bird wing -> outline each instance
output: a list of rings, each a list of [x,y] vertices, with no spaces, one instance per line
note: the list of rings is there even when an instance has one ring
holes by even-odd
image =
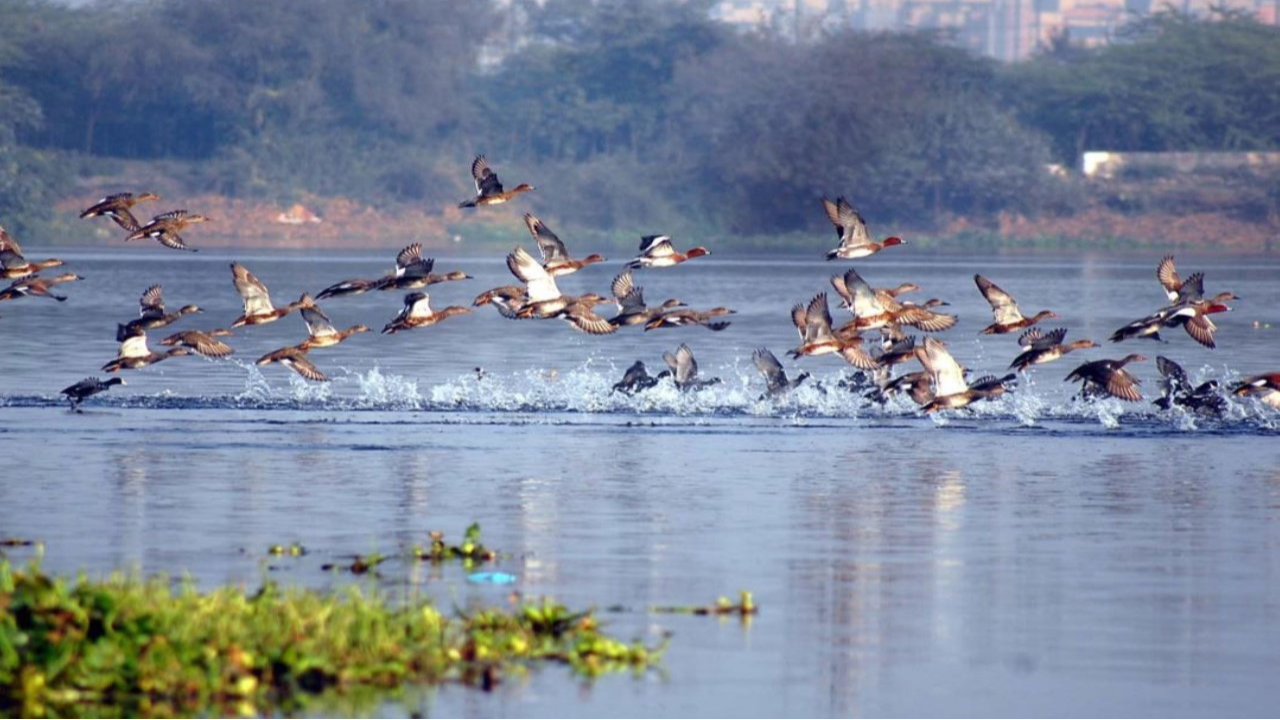
[[[232,263],[233,283],[238,293],[242,297],[245,316],[251,316],[269,314],[275,310],[270,300],[268,289],[263,283],[244,266],[237,263]]]
[[[531,214],[526,213],[523,218],[529,231],[536,241],[540,251],[543,265],[549,265],[555,263],[566,263],[569,259],[568,254],[564,244],[541,220]]]
[[[593,335],[611,334],[618,328],[583,305],[572,305],[562,317],[573,327],[582,332]]]
[[[675,254],[675,250],[670,237],[663,235],[642,237],[639,250],[641,255],[653,258],[667,257]]]
[[[831,329],[831,319],[826,292],[818,294],[812,299],[805,312],[805,329],[803,340],[807,344],[823,341],[829,341],[835,338]]]
[[[1167,295],[1171,300],[1176,299],[1183,283],[1176,269],[1173,255],[1167,255],[1159,263],[1156,270],[1156,278],[1165,290]]]
[[[858,211],[843,197],[840,197],[834,202],[823,197],[823,205],[829,220],[833,223],[841,240],[840,247],[853,247],[871,244],[871,239],[865,221]]]
[[[1128,401],[1138,401],[1142,399],[1141,393],[1137,386],[1141,384],[1139,380],[1123,368],[1117,368],[1108,375],[1105,387],[1110,394],[1120,399]]]
[[[312,304],[301,308],[302,317],[312,338],[316,338],[337,335],[338,331],[332,324],[330,319],[319,306]]]
[[[498,177],[489,167],[483,155],[475,157],[471,167],[471,171],[474,179],[478,195],[482,196],[498,194],[503,192],[503,187]]]
[[[327,381],[330,379],[322,372],[302,353],[298,352],[285,356],[278,361],[293,370],[303,377],[310,380],[317,381]]]
[[[847,288],[852,294],[852,310],[854,315],[860,317],[872,317],[884,313],[885,309],[877,298],[876,294],[869,284],[859,275],[855,269],[851,268],[843,275],[843,281]]]
[[[165,307],[162,295],[162,285],[156,284],[147,288],[141,296],[139,301],[140,307],[140,317],[147,318],[159,317],[164,315]]]
[[[1006,325],[1021,322],[1024,318],[1012,296],[981,275],[975,275],[974,279],[980,291],[991,306],[996,324]]]
[[[1206,315],[1200,314],[1192,317],[1184,323],[1184,328],[1188,335],[1201,345],[1210,348],[1216,348],[1214,334],[1217,328],[1213,321]]]
[[[418,264],[423,261],[422,252],[422,247],[420,243],[414,243],[400,250],[396,257],[396,268],[394,276],[399,277],[403,276],[407,268]]]
[[[507,264],[509,269],[515,277],[526,284],[529,302],[540,302],[561,297],[561,293],[553,277],[522,247],[518,247],[507,256]]]
[[[943,397],[966,391],[968,387],[963,375],[963,369],[955,360],[943,342],[931,337],[926,337],[922,348],[917,349],[917,356],[926,369],[933,377],[936,396]]]

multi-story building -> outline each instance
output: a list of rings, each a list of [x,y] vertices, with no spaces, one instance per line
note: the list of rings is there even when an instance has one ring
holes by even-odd
[[[799,38],[810,37],[826,28],[845,27],[867,30],[941,29],[953,32],[958,43],[981,53],[1006,61],[1022,60],[1057,37],[1065,37],[1072,45],[1091,46],[1103,43],[1134,14],[1150,13],[1157,0],[724,0],[717,7],[715,16],[723,21],[742,24],[770,24]],[[1186,12],[1206,12],[1212,7],[1226,7],[1253,13],[1262,23],[1279,24],[1280,0],[1174,0],[1172,6]]]

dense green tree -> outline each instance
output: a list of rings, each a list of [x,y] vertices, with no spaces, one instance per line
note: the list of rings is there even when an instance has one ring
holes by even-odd
[[[996,208],[1019,207],[1041,181],[1046,153],[1041,139],[1019,127],[1012,116],[995,104],[993,64],[925,35],[875,35],[847,32],[829,37],[813,47],[795,46],[766,37],[747,37],[681,74],[678,106],[684,108],[679,163],[696,173],[695,182],[719,202],[719,221],[737,230],[778,230],[808,226],[820,220],[819,196],[845,195],[872,217],[918,221],[922,216],[959,212],[989,212]]]
[[[1075,164],[1084,150],[1153,151],[1273,150],[1280,147],[1280,28],[1261,24],[1248,15],[1222,10],[1205,19],[1167,10],[1132,23],[1115,43],[1095,50],[1070,54],[1048,53],[1028,63],[1007,68],[1005,96],[1018,107],[1021,120],[1053,137],[1055,153],[1061,162]]]

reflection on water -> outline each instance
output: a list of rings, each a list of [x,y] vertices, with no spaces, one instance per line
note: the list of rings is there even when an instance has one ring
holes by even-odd
[[[1256,403],[1235,404],[1227,420],[1210,422],[1119,403],[1072,403],[1060,369],[1039,368],[1011,396],[969,412],[926,420],[907,404],[868,407],[855,395],[809,386],[776,404],[760,401],[761,380],[744,358],[762,343],[779,352],[796,341],[782,308],[820,290],[828,265],[783,263],[765,298],[740,265],[706,265],[705,291],[741,311],[725,333],[638,333],[593,340],[483,316],[471,325],[399,338],[393,347],[362,336],[323,355],[337,379],[327,387],[308,385],[277,367],[264,374],[244,359],[297,338],[289,320],[244,332],[241,363],[175,362],[130,377],[130,391],[93,399],[84,415],[68,414],[53,393],[76,378],[48,378],[47,352],[66,353],[68,367],[96,367],[113,353],[111,293],[89,285],[82,340],[21,341],[0,359],[0,443],[23,467],[0,477],[0,534],[44,540],[51,571],[100,573],[120,567],[190,575],[201,585],[261,583],[264,576],[324,588],[351,582],[318,566],[353,553],[394,553],[440,529],[453,541],[474,521],[523,595],[600,608],[614,634],[656,642],[662,631],[674,633],[664,675],[581,684],[552,668],[503,685],[491,695],[444,687],[416,705],[388,705],[385,714],[564,716],[631,715],[794,716],[1261,715],[1280,705],[1274,674],[1280,653],[1280,422]],[[878,263],[866,272],[885,284],[915,275],[931,294],[949,298],[963,319],[949,340],[961,361],[983,372],[1008,363],[1011,338],[975,339],[989,313],[971,285],[972,271],[1042,289],[1074,336],[1099,338],[1120,325],[1139,294],[1160,300],[1147,263],[1006,261],[999,268],[970,270],[963,259],[936,264]],[[724,384],[695,396],[664,388],[635,399],[608,392],[625,366],[687,340]],[[1250,315],[1232,313],[1220,323],[1223,349],[1215,352],[1169,343],[1196,379],[1265,370],[1275,338],[1248,331]],[[503,603],[512,588],[467,584],[463,569],[394,559],[371,582],[393,591],[415,586],[447,606]],[[215,316],[235,310],[223,261],[187,266],[113,267],[128,282],[182,285]],[[763,609],[751,623],[646,612],[653,605],[705,604],[746,588]],[[1214,269],[1259,308],[1280,306],[1273,265]],[[342,324],[383,320],[388,298],[371,295],[325,306]],[[319,281],[275,258],[273,288]],[[684,275],[655,273],[644,280],[654,296],[676,295]],[[302,558],[267,558],[267,547],[297,541],[311,552]],[[831,381],[839,367],[808,358],[798,364]],[[212,280],[187,268],[216,270]]]

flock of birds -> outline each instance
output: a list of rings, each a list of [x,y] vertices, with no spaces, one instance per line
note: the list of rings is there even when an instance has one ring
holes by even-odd
[[[433,308],[426,287],[471,277],[460,271],[438,273],[417,242],[396,255],[394,270],[378,278],[345,280],[281,306],[272,303],[268,287],[243,264],[231,263],[232,284],[243,301],[243,313],[225,329],[175,331],[159,341],[167,349],[159,353],[150,347],[147,334],[202,310],[193,304],[168,313],[160,285],[149,286],[140,297],[138,317],[117,325],[118,356],[101,367],[112,374],[193,353],[212,358],[228,358],[235,350],[222,340],[236,328],[273,322],[298,311],[307,327],[307,338],[259,357],[256,365],[281,364],[312,382],[329,380],[308,355],[315,349],[331,347],[371,328],[361,324],[339,330],[316,301],[375,291],[407,291],[402,310],[381,329],[384,335],[428,327],[488,304],[512,320],[560,319],[582,333],[602,336],[632,325],[650,329],[695,326],[718,332],[729,326],[734,310],[722,306],[699,311],[674,298],[649,306],[634,271],[672,267],[711,253],[703,246],[679,252],[668,235],[644,236],[637,256],[613,279],[608,294],[567,295],[558,288],[556,279],[605,260],[597,253],[573,260],[563,242],[537,216],[523,215],[542,259],[517,246],[505,259],[515,282],[480,293],[469,307]],[[928,413],[1000,397],[1014,387],[1017,374],[1099,344],[1087,339],[1065,342],[1067,328],[1043,331],[1035,325],[1058,315],[1048,310],[1025,316],[1012,296],[983,275],[974,275],[975,284],[992,309],[993,321],[981,334],[1018,334],[1019,352],[1003,376],[985,375],[972,380],[936,334],[953,328],[958,318],[939,309],[949,304],[936,298],[918,304],[902,297],[921,289],[912,282],[889,288],[873,287],[852,267],[829,281],[849,319],[836,325],[826,291],[791,309],[791,319],[801,340],[788,357],[837,355],[859,371],[840,384],[881,402],[902,392]],[[1227,302],[1240,299],[1229,291],[1206,296],[1203,272],[1181,278],[1171,256],[1164,257],[1155,270],[1168,302],[1152,313],[1119,329],[1109,339],[1114,342],[1137,338],[1159,340],[1162,329],[1182,328],[1194,341],[1212,349],[1215,345],[1213,315],[1230,310]],[[137,203],[159,199],[154,193],[121,193],[106,197],[82,212],[80,218],[109,217],[127,233],[126,241],[152,238],[168,248],[195,252],[180,235],[188,227],[210,219],[184,210],[165,212],[142,225],[132,213]],[[13,282],[0,292],[0,302],[28,296],[67,300],[53,291],[55,285],[82,279],[73,272],[42,278],[40,272],[63,265],[61,260],[28,261],[17,242],[0,227],[0,271]],[[1126,366],[1148,359],[1137,353],[1117,359],[1096,359],[1074,367],[1065,380],[1081,383],[1081,396],[1141,401],[1140,381]],[[827,259],[861,260],[905,242],[896,236],[874,241],[862,216],[844,197],[821,202],[839,237],[839,246],[827,253]],[[681,391],[694,391],[720,381],[699,376],[695,355],[686,343],[662,355],[668,369],[651,376],[642,360],[631,365],[613,390],[631,395],[652,388],[667,377]],[[1217,380],[1194,386],[1177,362],[1160,355],[1161,395],[1154,403],[1163,408],[1178,406],[1202,414],[1219,415],[1228,403]],[[466,209],[501,204],[535,188],[525,183],[507,191],[481,155],[471,165],[477,195],[459,204]],[[799,386],[810,376],[806,371],[791,378],[770,349],[758,348],[752,361],[766,379],[766,396],[779,396]],[[1280,371],[1245,378],[1231,387],[1232,394],[1253,396],[1280,410]],[[82,400],[125,381],[89,377],[62,390],[74,411]],[[921,369],[894,375],[899,366],[918,361]],[[919,342],[906,328],[930,334]],[[613,315],[599,313],[604,305],[616,306]]]

